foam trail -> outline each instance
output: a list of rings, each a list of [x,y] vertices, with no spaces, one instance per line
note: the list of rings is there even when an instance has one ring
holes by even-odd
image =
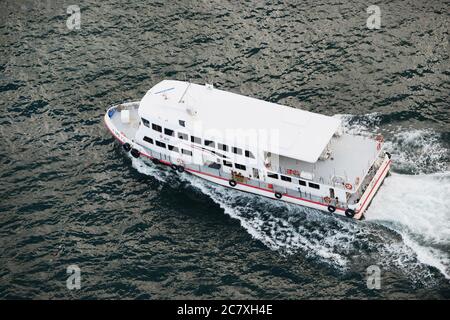
[[[309,225],[303,223],[306,214],[310,219],[310,223],[317,223],[319,219],[335,219],[320,214],[313,210],[275,201],[258,196],[251,195],[217,185],[213,185],[199,178],[191,176],[182,176],[194,186],[206,194],[224,210],[226,214],[240,221],[241,225],[247,232],[273,250],[277,250],[290,254],[302,250],[305,254],[337,267],[344,269],[349,261],[335,249],[342,241],[333,241],[340,237],[350,238],[351,234],[339,231],[329,233],[329,237],[325,237],[320,229],[316,228],[316,237],[311,237],[311,229]]]
[[[375,222],[393,230],[402,236],[403,243],[413,251],[420,262],[438,269],[446,278],[450,279],[450,207],[450,173],[448,169],[448,151],[440,142],[440,135],[430,130],[422,129],[405,130],[401,128],[394,132],[382,132],[388,137],[384,148],[392,154],[393,166],[393,171],[401,174],[394,173],[386,179],[365,215],[368,221]],[[348,133],[363,135],[369,135],[380,130],[377,113],[361,116],[337,115],[342,121]],[[382,254],[397,255],[402,260],[407,253],[404,249],[397,246],[386,245]]]
[[[152,176],[161,182],[174,183],[174,179],[186,181],[190,184],[176,184],[183,187],[194,188],[207,195],[223,209],[225,213],[238,220],[247,232],[273,250],[289,254],[298,253],[325,263],[339,270],[346,270],[353,265],[358,265],[365,269],[367,256],[360,248],[368,248],[374,262],[386,268],[397,268],[409,275],[412,280],[430,283],[435,275],[425,266],[433,266],[443,274],[446,278],[450,278],[450,241],[449,200],[445,197],[449,194],[450,183],[449,172],[433,173],[447,167],[447,150],[440,145],[438,135],[428,130],[399,131],[392,133],[382,133],[389,137],[385,147],[393,155],[393,171],[410,173],[406,175],[393,173],[386,181],[375,198],[366,215],[367,221],[360,222],[334,217],[318,211],[241,192],[213,184],[191,175],[174,175],[172,171],[146,164],[140,159],[131,158],[134,166],[140,173]],[[370,136],[379,132],[379,120],[376,113],[364,116],[338,115],[349,133]],[[393,232],[386,232],[385,227],[389,228]]]
[[[405,244],[414,250],[419,261],[436,268],[448,279],[450,279],[450,256],[449,252],[450,244],[450,200],[448,196],[450,192],[450,172],[425,175],[402,175],[394,173],[385,180],[384,184],[373,201],[366,214],[367,220],[379,223],[401,234]]]

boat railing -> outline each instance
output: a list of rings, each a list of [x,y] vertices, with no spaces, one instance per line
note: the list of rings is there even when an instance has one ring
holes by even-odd
[[[278,169],[278,173],[294,178],[302,180],[309,182],[313,182],[325,185],[336,187],[344,187],[345,182],[343,183],[338,183],[335,181],[333,181],[333,176],[325,177],[317,175],[317,174],[314,169],[311,173],[312,175],[312,179],[305,178],[300,176],[300,174],[290,174],[288,171],[292,169],[287,169],[281,166]],[[348,181],[347,177],[346,176],[343,180]]]
[[[278,192],[282,194],[309,201],[311,201],[323,204],[327,204],[324,197],[314,195],[308,192],[303,192],[299,189],[297,190],[276,185],[259,180],[246,177],[245,176],[243,181],[237,181],[264,190],[273,190],[274,193]],[[212,176],[227,180],[234,178],[232,174],[219,169],[212,168],[207,166],[190,163],[184,163],[185,170],[186,169],[208,174]],[[177,159],[168,155],[145,148],[147,152],[150,156],[159,160],[166,161],[172,163],[178,163]],[[339,207],[346,207],[345,203],[331,199],[330,204]]]

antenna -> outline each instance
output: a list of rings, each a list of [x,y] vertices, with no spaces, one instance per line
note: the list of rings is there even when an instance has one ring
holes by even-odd
[[[185,90],[180,99],[178,103],[184,103],[184,100],[183,99],[189,88],[191,84],[190,82],[189,82]]]
[[[211,79],[208,75],[206,78],[205,87],[208,89],[213,89],[214,86],[212,81],[211,80]]]

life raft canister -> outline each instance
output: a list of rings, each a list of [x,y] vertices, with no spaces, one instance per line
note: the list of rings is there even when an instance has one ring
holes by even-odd
[[[345,188],[349,190],[353,189],[353,187],[351,183],[346,183],[345,186]]]

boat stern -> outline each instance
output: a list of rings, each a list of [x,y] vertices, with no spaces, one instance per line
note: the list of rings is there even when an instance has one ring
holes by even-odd
[[[365,212],[369,206],[375,195],[379,189],[387,175],[390,169],[391,163],[392,163],[391,156],[388,152],[385,152],[384,158],[382,163],[372,179],[368,185],[365,191],[358,202],[358,203],[354,204],[350,209],[354,210],[355,213],[354,218],[359,220],[363,218]]]

